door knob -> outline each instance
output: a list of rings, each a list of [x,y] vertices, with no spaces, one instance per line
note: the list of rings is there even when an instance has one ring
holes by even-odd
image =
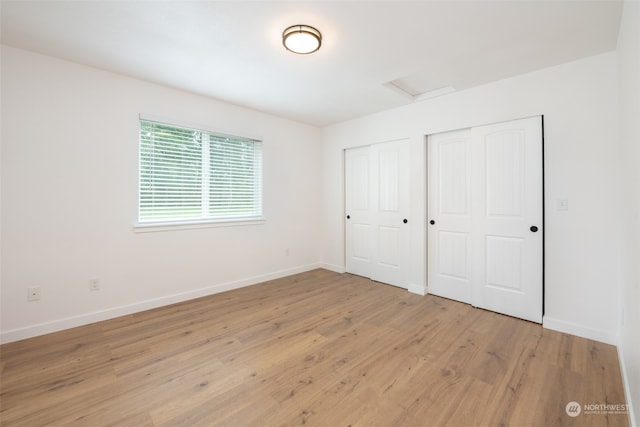
[[[347,219],[350,219],[350,215],[347,215]]]
[[[434,220],[430,220],[429,222],[432,226],[433,224],[434,226],[435,222]]]
[[[403,223],[405,223],[405,224],[409,221],[406,219],[407,218],[403,219]]]
[[[531,226],[530,229],[531,232],[536,232],[538,231],[538,227],[534,225],[535,226]]]

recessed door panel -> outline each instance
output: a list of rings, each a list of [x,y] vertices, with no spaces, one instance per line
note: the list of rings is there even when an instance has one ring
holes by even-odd
[[[399,201],[400,195],[399,180],[400,176],[399,169],[399,153],[395,150],[388,149],[383,149],[377,150],[378,159],[378,203],[380,212],[397,212],[399,208]]]
[[[439,198],[440,214],[461,215],[468,215],[468,161],[467,156],[468,144],[468,140],[461,137],[441,141],[439,148]]]
[[[371,246],[371,241],[370,237],[371,233],[371,226],[367,224],[360,224],[356,223],[352,225],[352,257],[357,258],[359,261],[370,262]]]
[[[352,153],[350,157],[350,167],[349,171],[350,187],[350,205],[349,210],[366,211],[370,209],[369,198],[369,193],[368,189],[369,185],[369,158],[368,153],[364,152],[359,153]]]
[[[524,131],[519,129],[511,129],[504,131],[493,132],[484,136],[484,145],[486,156],[485,170],[486,174],[486,198],[487,216],[521,217],[523,213],[523,198],[526,191],[524,187],[525,179],[524,174],[526,170],[524,165],[525,155],[524,145],[525,139]]]
[[[382,226],[378,228],[379,248],[379,253],[378,262],[386,267],[395,268],[400,268],[402,264],[400,257],[403,252],[400,247],[401,239],[401,230],[397,227],[390,227]]]
[[[499,289],[522,293],[522,270],[524,251],[523,252],[524,239],[499,236],[486,236],[486,254],[485,258],[486,280],[486,286]]]
[[[440,231],[438,238],[438,247],[439,251],[438,256],[437,274],[444,277],[454,279],[468,281],[469,277],[468,264],[469,266],[468,253],[468,234],[464,233],[444,231]]]

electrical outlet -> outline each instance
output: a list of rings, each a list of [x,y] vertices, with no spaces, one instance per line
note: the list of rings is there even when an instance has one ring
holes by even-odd
[[[41,299],[41,288],[39,287],[28,287],[28,291],[27,300],[30,302],[37,301]]]
[[[100,284],[101,286],[100,279],[98,278],[91,278],[89,281],[89,287],[90,291],[96,291],[100,290]]]

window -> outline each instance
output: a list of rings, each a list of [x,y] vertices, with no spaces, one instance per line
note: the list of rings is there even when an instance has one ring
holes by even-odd
[[[257,140],[215,133],[208,131],[162,123],[151,120],[141,119],[139,141],[140,146],[139,181],[139,223],[171,223],[199,221],[227,221],[262,218],[262,163],[261,142]]]

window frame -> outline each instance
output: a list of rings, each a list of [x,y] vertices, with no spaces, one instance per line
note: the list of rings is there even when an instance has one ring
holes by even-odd
[[[137,171],[138,175],[136,205],[136,220],[133,228],[134,232],[174,231],[173,230],[220,227],[256,225],[264,224],[266,220],[264,213],[264,161],[263,138],[243,132],[236,132],[224,131],[204,125],[150,115],[141,113],[138,118],[137,137]],[[140,221],[142,168],[140,128],[142,121],[153,122],[163,125],[205,132],[220,137],[247,139],[260,144],[260,158],[259,171],[260,195],[259,206],[260,214],[256,215],[232,217],[212,218],[176,219],[161,219],[157,221]],[[206,160],[209,156],[209,146],[203,150],[202,158]],[[205,190],[206,185],[202,185],[201,190]]]

